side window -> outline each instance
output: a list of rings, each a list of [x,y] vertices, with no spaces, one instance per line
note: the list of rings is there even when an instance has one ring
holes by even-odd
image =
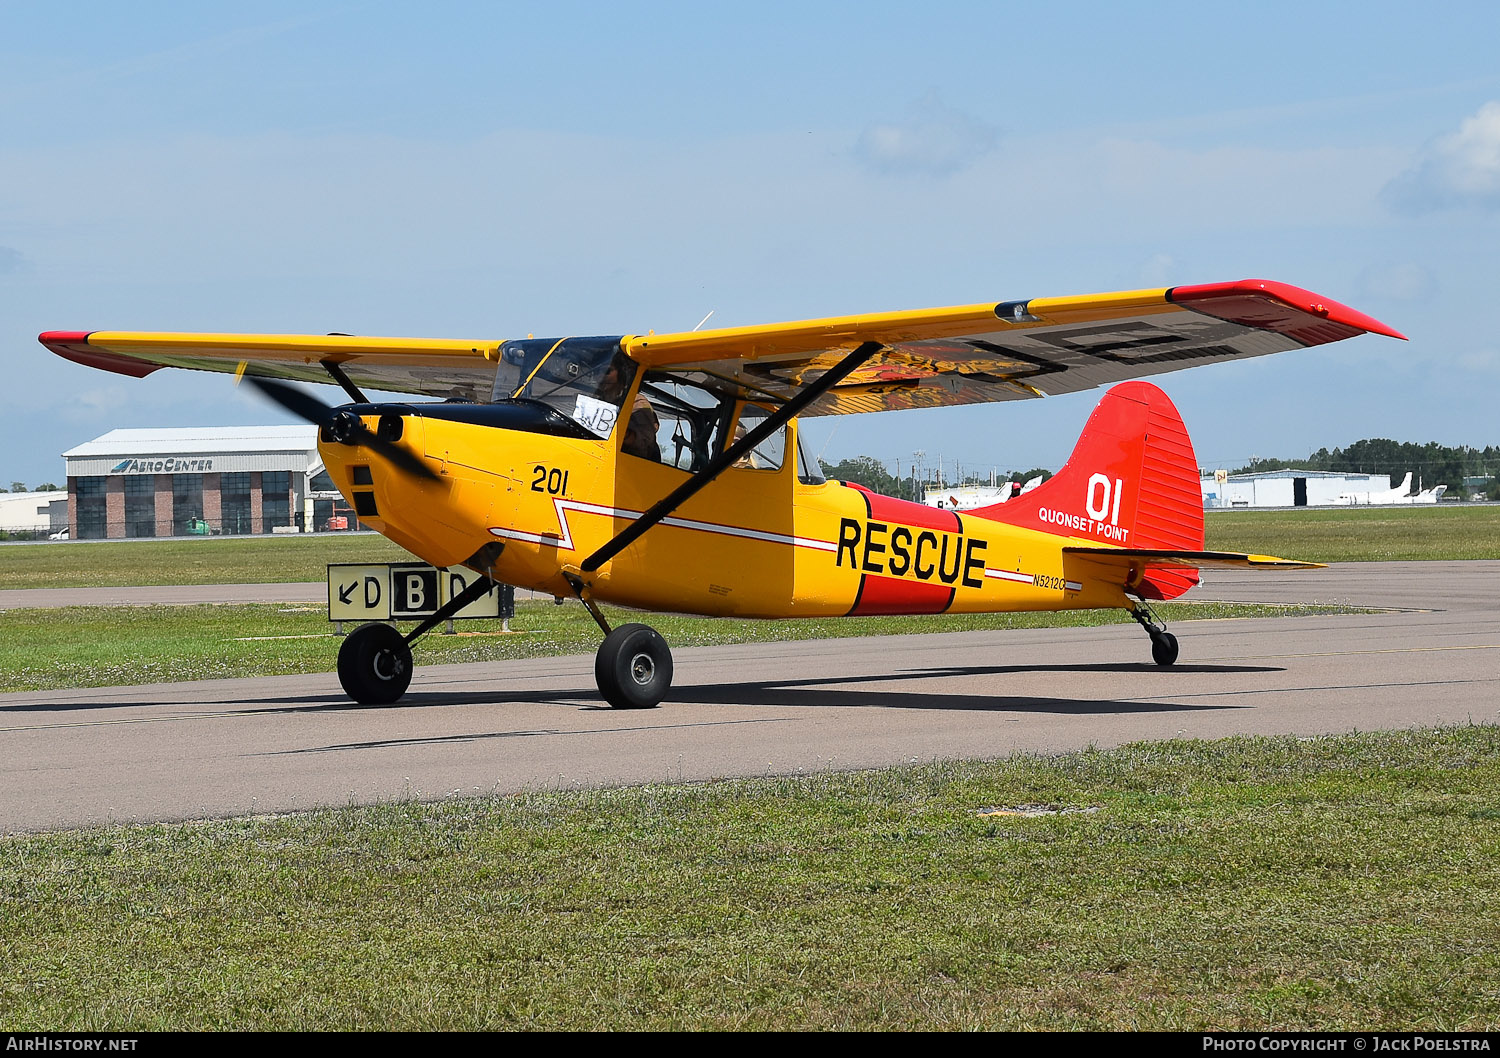
[[[621,445],[621,452],[657,463],[663,462],[659,440],[661,421],[658,411],[645,395],[641,394],[636,397],[628,418]]]
[[[693,473],[706,466],[713,452],[723,449],[723,429],[730,410],[724,399],[715,393],[680,379],[648,375],[632,404],[621,445],[621,452]]]
[[[822,468],[816,456],[810,452],[805,434],[799,425],[796,435],[798,464],[798,481],[805,485],[820,485],[826,482]]]
[[[786,430],[784,425],[735,462],[735,467],[765,470],[780,470],[785,460]],[[772,413],[768,410],[754,405],[745,405],[735,426],[734,441],[738,440],[757,427]]]

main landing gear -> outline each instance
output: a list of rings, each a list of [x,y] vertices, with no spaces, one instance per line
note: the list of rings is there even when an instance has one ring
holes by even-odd
[[[652,708],[658,705],[670,687],[673,671],[672,659],[667,643],[657,631],[643,624],[633,623],[617,627],[608,633],[598,649],[595,666],[596,682],[601,694],[613,708],[622,709]]]
[[[388,624],[374,623],[362,625],[346,636],[338,654],[338,675],[345,692],[360,705],[389,705],[402,697],[412,680],[413,660],[410,644],[418,637],[487,592],[493,584],[488,578],[480,578],[405,636]],[[672,656],[665,640],[655,629],[634,622],[613,629],[579,582],[574,590],[606,635],[596,654],[595,675],[600,694],[616,709],[641,709],[657,707],[670,688],[673,674]]]
[[[1143,601],[1137,601],[1130,609],[1131,615],[1147,632],[1151,639],[1153,660],[1158,666],[1167,667],[1173,665],[1178,658],[1179,650],[1177,638],[1171,633],[1166,631],[1166,626]]]
[[[338,675],[345,692],[360,705],[386,705],[397,701],[405,692],[411,680],[413,664],[410,646],[400,633],[390,625],[373,623],[362,625],[345,637],[338,654]]]
[[[595,673],[597,687],[610,706],[617,709],[642,709],[657,707],[670,688],[673,672],[672,656],[665,639],[655,630],[643,624],[633,623],[612,628],[579,579],[568,576],[569,584],[606,635],[596,654]]]
[[[395,702],[406,692],[412,678],[413,660],[410,644],[418,637],[490,591],[495,584],[490,578],[481,576],[404,636],[391,625],[376,623],[362,624],[345,638],[338,655],[338,675],[344,691],[359,705],[387,705]]]

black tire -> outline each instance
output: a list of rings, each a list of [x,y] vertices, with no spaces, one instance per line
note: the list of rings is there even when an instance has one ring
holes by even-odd
[[[617,627],[606,636],[596,655],[596,683],[601,694],[614,709],[643,709],[658,706],[670,687],[673,673],[672,659],[668,645],[661,635],[650,627],[640,624],[628,624]]]
[[[340,648],[338,658],[338,675],[345,692],[360,705],[385,705],[393,703],[402,697],[412,678],[412,654],[409,646],[395,628],[381,623],[368,623],[360,626],[347,636]]]
[[[1172,633],[1162,632],[1152,636],[1152,656],[1154,661],[1158,666],[1167,667],[1172,665],[1176,662],[1179,652],[1179,647],[1177,639]]]

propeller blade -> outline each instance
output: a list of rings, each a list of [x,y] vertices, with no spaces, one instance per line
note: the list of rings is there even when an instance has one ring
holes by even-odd
[[[269,399],[291,413],[315,425],[324,426],[331,422],[335,409],[298,388],[277,380],[247,374],[244,379]]]
[[[299,388],[277,380],[246,374],[245,379],[269,399],[291,413],[319,427],[330,427],[339,415],[338,410]],[[438,476],[420,459],[407,449],[379,437],[359,420],[351,415],[352,422],[342,442],[366,447],[378,453],[403,472],[424,480],[438,480]]]
[[[415,477],[425,480],[439,480],[439,476],[424,462],[408,449],[380,438],[363,426],[357,443],[374,450],[383,456],[399,469]]]

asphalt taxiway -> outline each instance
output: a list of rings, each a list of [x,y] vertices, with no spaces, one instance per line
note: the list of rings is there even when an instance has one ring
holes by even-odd
[[[402,798],[777,774],[1108,746],[1144,739],[1259,734],[1297,735],[1500,720],[1500,562],[1357,563],[1298,573],[1211,573],[1189,599],[1338,602],[1392,608],[1390,612],[1290,618],[1219,620],[1178,624],[1182,659],[1169,671],[1150,664],[1148,640],[1137,626],[964,633],[677,649],[675,688],[656,710],[621,712],[601,706],[594,688],[591,655],[420,669],[405,700],[387,709],[352,707],[331,674],[0,695],[0,726],[7,752],[0,792],[0,833],[94,824],[274,812]]]

